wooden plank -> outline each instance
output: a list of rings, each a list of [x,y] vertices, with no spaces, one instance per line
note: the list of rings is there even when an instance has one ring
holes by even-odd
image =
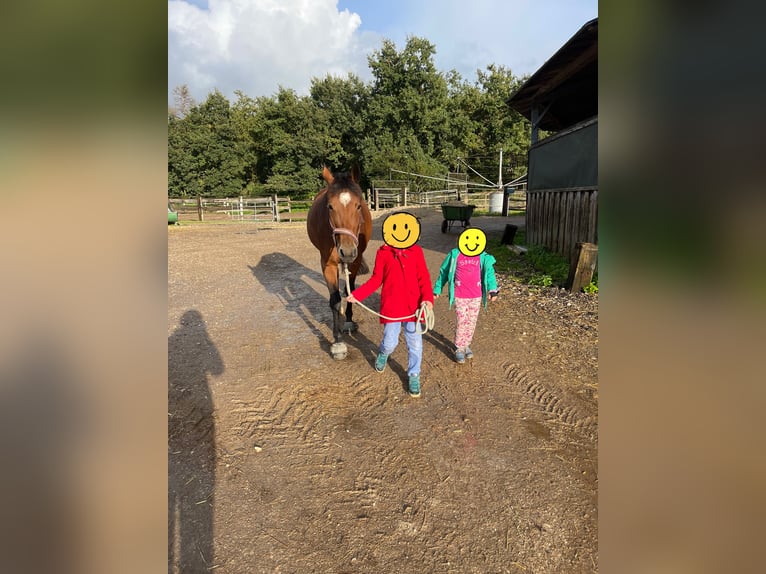
[[[572,193],[569,192],[565,194],[564,204],[565,202],[564,231],[564,255],[569,259],[571,259],[570,255],[573,243],[571,236],[571,229]]]
[[[566,237],[565,228],[567,213],[567,194],[565,193],[558,194],[559,206],[559,220],[558,224],[559,228],[559,239],[558,246],[556,250],[559,253],[566,254]]]
[[[552,207],[551,214],[551,246],[550,250],[553,252],[557,252],[558,236],[558,205],[561,194],[551,194]]]
[[[590,195],[590,209],[589,232],[589,242],[596,244],[598,243],[597,232],[597,211],[598,193],[595,189]]]
[[[536,244],[542,245],[544,238],[543,234],[544,222],[544,194],[541,192],[537,194],[538,196],[537,201],[538,205],[537,210],[536,238]]]
[[[533,193],[528,195],[527,200],[527,212],[525,218],[526,241],[527,245],[531,245],[535,244],[537,200],[537,194]]]
[[[583,242],[588,242],[588,228],[589,210],[589,206],[590,192],[582,192],[581,219],[581,228],[580,237],[578,241]]]
[[[593,194],[594,223],[594,243],[598,245],[598,190],[596,189]]]
[[[566,194],[558,194],[559,210],[558,226],[559,232],[559,238],[557,248],[557,252],[561,254],[565,253],[565,246],[566,242],[565,233],[566,201]]]
[[[548,223],[549,234],[548,237],[548,249],[556,253],[556,235],[558,223],[556,220],[556,205],[555,200],[561,195],[557,193],[551,193],[549,195],[551,199],[550,213]]]
[[[542,239],[541,244],[547,248],[549,240],[549,214],[548,216],[550,201],[550,196],[547,192],[543,192],[543,210],[541,230],[542,234]]]
[[[551,193],[545,192],[546,201],[545,222],[545,242],[544,244],[547,249],[550,249],[552,238],[552,229],[551,225],[552,217],[552,197],[553,197]]]
[[[573,195],[572,234],[571,241],[570,262],[577,258],[577,249],[576,245],[579,240],[580,226],[580,200],[581,192],[577,192]]]
[[[551,251],[557,252],[559,235],[558,231],[559,223],[559,217],[560,213],[559,206],[561,194],[551,194],[552,205],[551,220]]]

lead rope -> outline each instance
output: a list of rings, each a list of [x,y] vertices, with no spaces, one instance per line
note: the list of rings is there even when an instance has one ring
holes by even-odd
[[[359,305],[373,314],[390,321],[405,321],[406,319],[415,318],[416,322],[416,333],[424,334],[428,331],[433,329],[435,321],[435,317],[432,309],[429,309],[425,302],[421,303],[419,309],[414,313],[405,317],[395,318],[388,317],[379,313],[368,307],[362,303],[357,301],[355,304]],[[345,275],[345,280],[347,296],[350,295],[350,274],[347,265],[344,264],[343,267]]]

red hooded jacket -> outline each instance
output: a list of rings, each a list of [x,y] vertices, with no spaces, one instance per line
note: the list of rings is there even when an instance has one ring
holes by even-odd
[[[405,249],[394,248],[386,244],[380,247],[376,254],[373,272],[368,281],[354,290],[352,294],[357,300],[362,301],[374,292],[382,285],[380,300],[380,314],[395,319],[412,315],[416,312],[423,301],[433,302],[432,285],[422,249],[418,244]],[[381,323],[398,322],[394,320],[380,318]],[[405,319],[406,323],[415,318]]]

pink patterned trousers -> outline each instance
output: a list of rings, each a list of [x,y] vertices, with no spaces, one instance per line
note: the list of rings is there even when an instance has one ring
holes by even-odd
[[[457,316],[456,324],[455,345],[458,349],[469,346],[472,341],[480,309],[482,298],[472,298],[468,299],[455,297],[455,308]]]

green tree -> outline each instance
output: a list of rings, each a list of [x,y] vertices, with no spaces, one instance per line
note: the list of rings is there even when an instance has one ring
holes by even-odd
[[[381,49],[367,59],[374,79],[371,88],[366,120],[366,135],[363,145],[363,153],[372,175],[380,177],[388,175],[388,168],[396,167],[404,171],[440,176],[445,174],[447,166],[440,161],[441,150],[448,140],[448,101],[447,82],[435,67],[433,60],[436,48],[424,38],[409,37],[403,50],[399,52],[393,42],[384,39]]]
[[[508,177],[521,175],[519,169],[523,172],[526,168],[526,155],[529,147],[528,122],[517,112],[509,108],[506,102],[512,93],[521,86],[523,80],[518,79],[505,67],[492,64],[483,71],[477,70],[477,86],[480,96],[470,107],[471,119],[480,140],[485,160],[481,172],[493,173],[489,166],[494,166],[494,173],[497,173],[498,152],[502,147],[504,155],[504,163],[509,169]]]
[[[461,167],[457,162],[457,158],[465,158],[484,153],[485,147],[481,127],[475,124],[476,110],[481,106],[482,94],[480,87],[465,80],[454,70],[447,75],[448,89],[449,94],[447,107],[448,125],[448,134],[442,149],[442,160],[454,169]]]
[[[325,136],[324,162],[331,168],[339,171],[348,170],[355,164],[361,165],[363,144],[363,138],[366,131],[365,119],[369,96],[369,88],[355,75],[349,74],[346,79],[328,76],[323,79],[313,78],[310,93],[310,97],[316,109],[316,120],[323,131]]]
[[[442,187],[445,174],[461,165],[457,158],[468,160],[471,166],[492,182],[497,178],[498,150],[503,149],[504,182],[524,173],[529,142],[529,122],[507,106],[507,99],[524,82],[504,67],[492,64],[477,72],[476,81],[466,81],[455,70],[443,75],[434,65],[435,46],[424,38],[410,37],[401,51],[388,39],[367,60],[374,79],[367,85],[356,76],[313,78],[309,96],[300,97],[292,90],[280,87],[275,96],[251,98],[239,91],[233,107],[218,91],[211,93],[203,104],[196,106],[183,85],[175,90],[176,106],[168,112],[168,184],[171,195],[203,195],[276,194],[297,197],[312,196],[321,186],[320,170],[323,164],[334,170],[346,170],[358,163],[364,179],[389,178],[391,168],[437,178],[412,178],[415,190]],[[487,183],[481,178],[471,175],[473,181]]]
[[[228,100],[217,89],[200,105],[192,108],[186,116],[181,119],[170,117],[168,125],[168,175],[169,193],[173,196],[190,196],[223,197],[239,195],[243,190],[244,154],[243,143],[231,121],[231,112]]]
[[[252,196],[258,187],[259,182],[257,176],[258,152],[251,135],[258,118],[258,105],[257,101],[236,89],[237,100],[231,107],[231,123],[237,138],[240,142],[243,165],[243,171],[242,175],[244,186],[243,195]]]
[[[326,123],[310,98],[297,96],[294,90],[280,88],[275,97],[269,98],[261,97],[256,100],[257,110],[250,133],[257,158],[255,173],[258,181],[256,190],[262,193],[286,195],[297,197],[315,193],[318,188],[322,161],[334,146],[327,134]]]

